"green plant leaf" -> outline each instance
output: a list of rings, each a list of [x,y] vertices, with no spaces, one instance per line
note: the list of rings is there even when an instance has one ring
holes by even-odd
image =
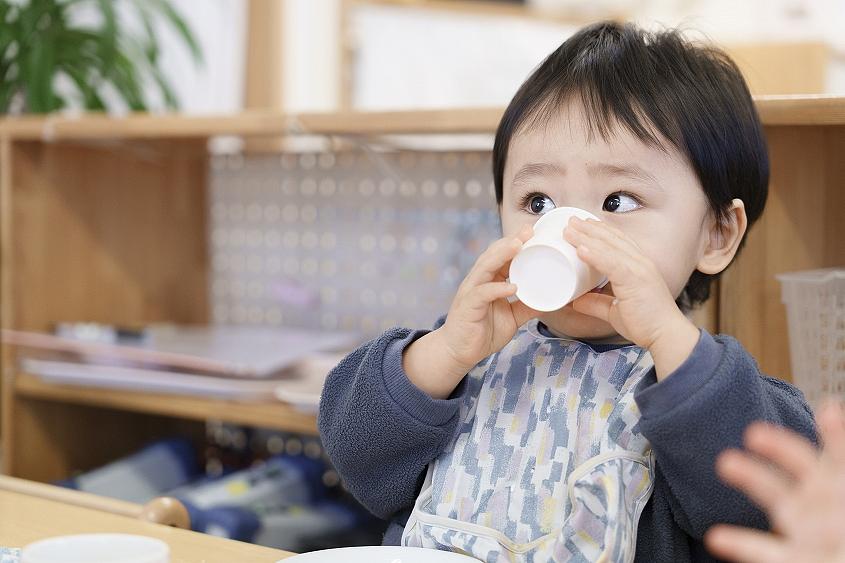
[[[166,19],[179,34],[188,46],[196,64],[203,63],[203,58],[201,49],[188,25],[171,4],[168,0],[147,0],[156,6]]]
[[[30,1],[20,6],[18,21],[20,25],[20,31],[22,39],[31,35],[35,30],[40,11],[36,3],[30,0]]]
[[[4,0],[0,0],[0,60],[4,60],[8,55],[7,50],[11,44],[16,40],[16,26],[12,23],[7,23],[7,18],[14,17],[11,6]]]
[[[0,85],[5,86],[8,79],[8,73],[16,61],[16,56],[19,51],[17,39],[15,32],[15,28],[11,26],[2,26],[0,29]]]
[[[104,65],[109,66],[113,64],[117,55],[118,47],[118,40],[120,31],[116,13],[115,14],[114,5],[112,0],[97,0],[104,20],[100,29],[99,38],[100,47]]]
[[[78,91],[87,109],[106,110],[101,88],[111,86],[133,111],[146,110],[145,83],[154,83],[168,108],[178,108],[178,100],[160,65],[160,42],[155,34],[157,18],[161,18],[184,41],[196,63],[202,63],[202,53],[188,25],[169,0],[0,0],[0,112],[7,112],[18,93],[22,94],[28,111],[39,112],[52,111],[66,105],[70,99],[63,99],[53,87],[56,76],[67,76]],[[142,29],[132,32],[122,27],[117,8],[117,1],[130,2],[139,17]],[[82,20],[76,17],[79,9],[99,15],[99,22],[95,25],[75,23]]]
[[[107,77],[123,96],[132,111],[145,111],[147,108],[144,100],[143,93],[134,64],[126,55],[118,51],[114,66],[113,73]]]
[[[65,73],[75,84],[78,90],[83,97],[85,108],[90,110],[105,111],[106,106],[99,94],[97,86],[92,86],[92,81],[79,69],[69,64],[61,66],[61,71]]]
[[[25,56],[24,72],[27,77],[28,87],[26,91],[26,98],[29,110],[36,113],[46,113],[56,109],[52,86],[55,67],[55,53],[49,33],[40,39],[33,42]]]
[[[141,19],[145,34],[139,41],[143,46],[143,51],[146,58],[152,65],[157,65],[158,62],[159,50],[153,23],[153,19],[145,2],[135,2],[135,5]]]

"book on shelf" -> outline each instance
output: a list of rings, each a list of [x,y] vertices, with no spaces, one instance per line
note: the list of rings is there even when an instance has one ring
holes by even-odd
[[[154,326],[130,336],[118,336],[110,340],[81,338],[72,335],[3,330],[2,341],[22,349],[18,356],[20,369],[50,383],[81,386],[197,396],[246,401],[276,399],[288,402],[308,412],[315,411],[326,375],[346,353],[360,343],[360,337],[354,333],[282,328]]]

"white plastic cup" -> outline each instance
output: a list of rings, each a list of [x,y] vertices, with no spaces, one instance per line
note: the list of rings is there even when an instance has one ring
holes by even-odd
[[[61,536],[45,539],[29,544],[21,550],[21,563],[169,563],[170,559],[169,547],[165,542],[151,537],[127,534],[98,533]]]
[[[596,216],[587,211],[572,207],[560,207],[541,216],[534,226],[534,235],[524,243],[522,248],[512,261],[509,270],[509,280],[517,286],[516,297],[532,309],[545,312],[558,310],[582,295],[607,283],[606,277],[580,259],[577,255],[576,249],[564,239],[563,232],[571,217],[598,220]]]

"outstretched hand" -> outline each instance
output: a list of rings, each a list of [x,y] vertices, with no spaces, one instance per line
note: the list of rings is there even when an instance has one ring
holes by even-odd
[[[705,536],[706,546],[719,557],[740,563],[790,563],[798,561],[809,563],[845,563],[845,418],[839,403],[831,401],[824,406],[817,417],[823,448],[820,452],[806,439],[787,429],[763,423],[755,423],[747,429],[744,440],[748,452],[728,449],[717,458],[716,470],[723,480],[744,493],[767,513],[773,533],[722,524],[712,527]]]

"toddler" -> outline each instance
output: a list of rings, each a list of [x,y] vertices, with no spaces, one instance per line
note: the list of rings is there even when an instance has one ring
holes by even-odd
[[[458,288],[449,310],[430,330],[391,329],[346,357],[328,376],[320,403],[319,428],[326,449],[349,491],[374,514],[391,521],[383,543],[456,551],[487,561],[615,561],[676,562],[713,560],[702,542],[706,530],[717,522],[760,528],[768,526],[764,514],[738,492],[720,482],[714,470],[715,457],[723,448],[740,446],[746,425],[757,419],[785,426],[815,441],[814,420],[800,392],[788,384],[761,374],[754,360],[735,339],[698,329],[684,314],[708,298],[710,282],[734,260],[749,227],[762,213],[767,194],[768,158],[762,128],[746,84],[730,59],[714,48],[694,44],[675,31],[647,32],[629,24],[599,23],[580,30],[543,61],[516,93],[499,123],[493,151],[493,173],[503,235],[480,255]],[[578,207],[595,214],[601,221],[573,219],[559,235],[576,247],[579,257],[607,277],[610,283],[553,312],[540,313],[513,299],[517,288],[507,281],[508,267],[540,216],[558,206]]]

